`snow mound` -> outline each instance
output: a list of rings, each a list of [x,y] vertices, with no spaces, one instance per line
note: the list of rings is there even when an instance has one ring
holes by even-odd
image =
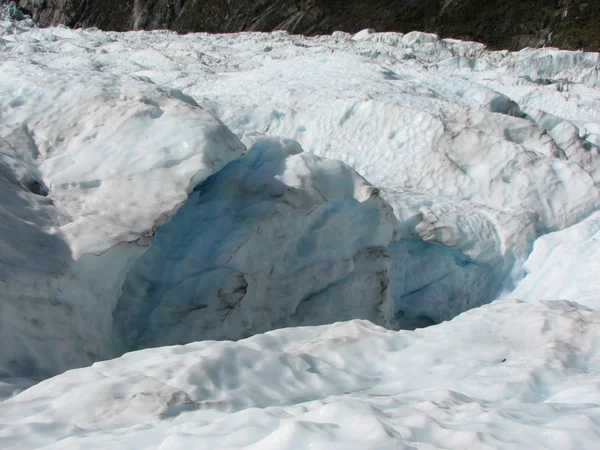
[[[600,283],[598,279],[598,268],[600,264],[600,213],[596,212],[584,221],[564,230],[543,236],[536,241],[531,254],[525,264],[526,276],[508,296],[526,301],[532,301],[539,299],[559,298],[577,302],[595,309],[600,309],[600,304],[597,294],[600,289]]]
[[[0,82],[0,208],[1,226],[0,297],[3,303],[0,318],[0,337],[4,349],[0,356],[0,376],[43,376],[116,355],[111,347],[112,315],[127,268],[147,247],[150,237],[177,209],[196,185],[245,152],[245,148],[225,126],[180,93],[127,77],[52,69],[39,65],[8,61],[0,64],[3,76]]]
[[[594,448],[599,430],[600,313],[573,303],[556,301],[536,303],[502,302],[472,310],[450,322],[414,332],[393,332],[359,320],[332,325],[278,330],[237,342],[207,342],[139,351],[47,380],[0,404],[0,439],[7,447],[161,449],[169,448],[254,449],[468,449]]]
[[[158,231],[150,248],[129,271],[114,315],[117,335],[122,336],[126,349],[188,342],[204,339],[236,339],[283,326],[306,324],[322,324],[354,318],[366,319],[390,326],[393,314],[387,291],[391,261],[386,249],[392,239],[395,221],[391,207],[378,196],[378,191],[346,165],[306,153],[293,141],[262,140],[256,143],[245,157],[238,159],[197,187],[171,221]]]

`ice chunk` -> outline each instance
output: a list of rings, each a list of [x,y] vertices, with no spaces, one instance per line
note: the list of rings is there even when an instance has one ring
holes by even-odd
[[[55,70],[31,64],[6,62],[1,64],[0,95],[0,215],[0,295],[1,301],[0,334],[3,350],[0,355],[0,376],[44,377],[71,368],[116,355],[111,343],[112,316],[128,267],[145,250],[152,235],[176,211],[196,185],[245,152],[245,148],[225,126],[205,111],[171,96],[168,90],[147,83],[111,75]]]
[[[117,335],[122,336],[125,349],[169,344],[204,339],[231,339],[285,326],[304,324],[320,324],[355,318],[365,318],[381,324],[391,324],[392,307],[388,294],[390,259],[386,249],[392,238],[395,222],[391,207],[378,195],[378,191],[346,165],[302,152],[298,144],[292,141],[259,140],[246,156],[231,163],[196,189],[171,221],[158,231],[150,248],[131,269],[123,287],[123,292],[114,314]]]

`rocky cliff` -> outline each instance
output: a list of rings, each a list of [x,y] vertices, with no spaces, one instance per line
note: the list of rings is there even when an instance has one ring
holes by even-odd
[[[492,48],[518,49],[527,46],[555,46],[571,49],[600,50],[600,2],[592,0],[490,0],[483,6],[479,0],[373,0],[368,2],[361,0],[20,0],[18,5],[28,10],[41,25],[56,25],[62,23],[72,27],[96,27],[107,30],[119,30],[169,28],[181,32],[205,31],[209,32],[266,31],[281,29],[300,34],[328,34],[336,30],[355,32],[366,27],[379,31],[393,31],[406,32],[417,30],[434,32],[444,36],[484,42]]]

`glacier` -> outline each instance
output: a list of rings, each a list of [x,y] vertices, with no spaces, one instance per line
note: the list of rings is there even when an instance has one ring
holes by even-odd
[[[114,311],[115,329],[125,349],[191,342],[202,339],[237,339],[276,328],[301,324],[316,325],[360,317],[384,325],[393,321],[393,306],[387,293],[391,260],[386,250],[394,231],[393,209],[378,195],[378,191],[349,167],[338,161],[326,160],[305,152],[294,141],[260,140],[251,147],[246,156],[231,163],[199,186],[169,222],[158,230],[150,247],[129,270],[123,285],[123,292]]]
[[[560,298],[577,299],[578,303],[594,309],[599,309],[598,298],[596,294],[598,287],[596,269],[600,256],[600,214],[597,212],[581,222],[564,230],[546,235],[536,240],[533,249],[524,266],[527,275],[517,285],[515,289],[507,295],[527,301],[533,301],[540,298]]]
[[[0,88],[3,116],[2,125],[3,192],[2,285],[2,312],[0,316],[2,341],[8,343],[0,356],[2,371],[11,376],[51,375],[75,366],[114,356],[111,345],[112,313],[127,269],[143,252],[153,234],[184,201],[195,185],[243,153],[245,148],[226,127],[198,107],[177,99],[151,84],[129,80],[123,83],[115,76],[92,78],[62,72],[44,73],[35,66],[6,61],[0,66],[3,74]],[[41,76],[45,81],[42,89],[38,83]]]
[[[359,320],[324,326],[280,329],[236,342],[203,341],[186,345],[142,350],[49,379],[0,404],[0,441],[5,448],[227,449],[497,449],[591,449],[597,441],[600,417],[598,312],[570,302],[554,301],[533,303],[501,302],[471,310],[452,321],[415,331],[394,332]]]
[[[600,198],[600,55],[549,48],[491,52],[482,45],[420,33],[337,33],[309,38],[284,32],[180,35],[169,31],[115,33],[92,29],[38,28],[29,20],[16,21],[0,16],[0,448],[419,448],[592,448],[598,437],[597,271]]]

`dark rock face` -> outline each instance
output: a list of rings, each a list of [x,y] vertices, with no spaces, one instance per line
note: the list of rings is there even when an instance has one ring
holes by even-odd
[[[20,0],[18,5],[32,12],[34,19],[42,25],[56,25],[62,23],[72,27],[96,27],[107,30],[122,30],[167,28],[180,32],[206,31],[212,32],[261,31],[284,29],[292,33],[311,34],[328,34],[337,30],[355,32],[365,28],[372,28],[378,31],[392,31],[407,32],[415,30],[435,32],[442,36],[474,40],[486,43],[493,48],[519,49],[525,46],[538,46],[549,45],[572,49],[600,51],[600,2],[596,0],[489,0],[485,2],[477,0],[210,0]]]

